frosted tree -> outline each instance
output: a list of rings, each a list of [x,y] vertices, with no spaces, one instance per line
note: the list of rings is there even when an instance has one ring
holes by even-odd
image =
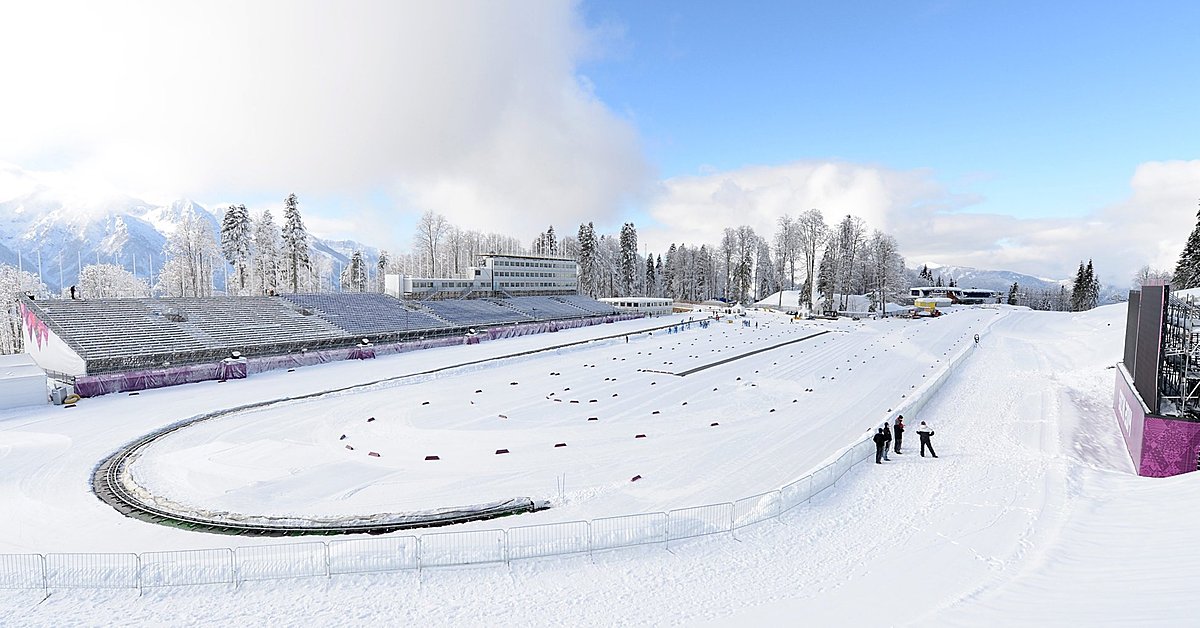
[[[313,269],[309,250],[308,235],[299,212],[297,196],[293,193],[286,198],[282,229],[283,285],[294,293],[299,292],[306,283],[306,278],[312,274]]]
[[[728,236],[731,232],[733,236],[733,252],[729,257],[732,267],[729,274],[731,283],[729,294],[732,299],[739,302],[746,302],[754,285],[754,264],[757,252],[759,239],[751,227],[746,224],[735,229],[726,230]]]
[[[382,293],[386,291],[386,275],[388,272],[390,259],[387,250],[381,250],[378,257],[376,265],[377,267],[375,291]]]
[[[1197,223],[1187,239],[1184,249],[1181,253],[1173,273],[1173,288],[1179,290],[1200,287],[1200,209],[1197,213]]]
[[[344,291],[353,292],[366,292],[368,280],[367,275],[367,266],[364,260],[362,252],[356,250],[353,253],[349,262],[342,272],[340,279],[341,287]]]
[[[663,270],[663,260],[661,255],[657,255],[655,263],[655,273],[657,280],[656,291],[657,289],[657,296],[664,296],[662,284]]]
[[[226,211],[223,218],[220,235],[222,252],[227,263],[234,267],[234,276],[236,280],[236,289],[231,289],[227,283],[226,293],[243,295],[247,294],[250,283],[249,269],[253,240],[253,230],[249,213],[244,205],[239,204],[230,206]]]
[[[681,297],[682,291],[679,284],[677,267],[678,261],[678,257],[677,248],[675,243],[671,243],[664,257],[664,265],[660,279],[662,283],[664,296],[677,299]]]
[[[150,296],[150,288],[146,281],[137,277],[122,267],[111,264],[91,264],[84,267],[80,273],[77,288],[77,297],[82,298],[143,298]]]
[[[581,224],[578,231],[579,254],[577,259],[579,266],[579,287],[582,294],[593,296],[598,295],[597,284],[598,271],[597,266],[597,243],[594,225],[590,222],[585,224]]]
[[[1018,283],[1015,281],[1009,289],[1006,303],[1013,306],[1017,305],[1020,293],[1020,288]]]
[[[427,272],[430,277],[438,276],[439,267],[437,263],[437,258],[442,242],[450,227],[448,223],[444,217],[430,210],[425,212],[419,220],[414,238],[414,248],[428,261]]]
[[[775,259],[777,266],[777,272],[783,285],[790,289],[794,289],[796,282],[796,270],[797,262],[802,253],[800,238],[800,224],[789,216],[783,215],[778,220],[774,243],[775,249]]]
[[[876,309],[886,315],[885,304],[899,296],[903,289],[907,288],[904,260],[898,253],[898,246],[894,237],[878,230],[874,230],[866,248],[868,286],[872,304]]]
[[[633,295],[636,289],[636,283],[638,266],[637,243],[637,234],[633,223],[627,222],[621,228],[619,239],[620,253],[619,252],[620,296],[626,296]]]
[[[24,272],[11,265],[0,264],[0,354],[12,354],[21,352],[23,348],[22,325],[18,299],[21,294],[32,293],[38,300],[49,297],[49,290],[34,273]]]
[[[646,296],[658,296],[657,285],[658,283],[653,253],[646,256],[646,264],[644,282],[645,289],[644,292]]]
[[[253,264],[252,283],[254,294],[267,295],[274,294],[279,286],[280,264],[280,233],[269,210],[264,210],[254,222]]]
[[[164,263],[154,290],[169,296],[184,297],[211,296],[213,292],[213,269],[219,262],[220,256],[214,234],[207,220],[192,211],[184,214],[164,246]]]
[[[865,227],[861,219],[847,214],[833,230],[830,247],[835,253],[832,260],[834,273],[835,292],[840,295],[839,310],[847,309],[849,296],[853,290],[855,281],[860,275],[855,275],[862,270],[860,260],[865,242]]]
[[[797,243],[804,261],[805,269],[805,279],[802,289],[805,296],[802,302],[808,309],[812,309],[812,296],[817,269],[818,257],[828,239],[828,228],[820,211],[815,208],[800,215],[796,222],[796,235]]]
[[[823,302],[823,312],[836,311],[838,305],[835,301],[836,283],[836,271],[834,259],[836,254],[832,247],[828,247],[822,256],[816,275],[816,285]]]
[[[558,255],[558,244],[552,224],[546,232],[540,233],[535,239],[531,248],[534,254],[548,256],[554,256]]]
[[[755,300],[759,300],[773,293],[781,290],[777,266],[772,262],[770,246],[764,238],[758,236],[755,254]]]
[[[1144,285],[1150,285],[1170,283],[1173,281],[1171,273],[1168,271],[1157,269],[1147,265],[1143,266],[1135,273],[1133,281],[1133,287],[1139,289]]]

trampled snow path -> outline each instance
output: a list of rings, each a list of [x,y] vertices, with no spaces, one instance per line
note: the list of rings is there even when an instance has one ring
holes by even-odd
[[[1161,480],[1134,478],[1111,414],[1112,365],[1119,357],[1124,309],[1117,306],[1083,314],[1015,312],[995,324],[976,351],[921,414],[937,428],[938,460],[916,457],[913,441],[890,465],[862,464],[808,507],[739,533],[740,542],[722,535],[673,546],[671,554],[660,549],[625,550],[595,556],[516,563],[506,566],[305,581],[245,584],[236,592],[219,587],[151,591],[141,597],[131,592],[57,592],[39,605],[40,592],[0,593],[7,620],[19,624],[108,623],[242,623],[499,625],[747,624],[757,620],[788,625],[1189,625],[1200,609],[1190,586],[1200,572],[1190,536],[1200,508],[1200,482],[1190,476]],[[79,448],[68,439],[46,432],[13,449],[0,462],[7,466],[23,447],[49,453]],[[74,516],[73,495],[29,495],[28,503]],[[52,469],[19,481],[36,484],[53,478]],[[122,531],[105,524],[107,542],[120,541]],[[6,544],[23,535],[10,526],[3,529]],[[4,480],[4,500],[21,492]]]

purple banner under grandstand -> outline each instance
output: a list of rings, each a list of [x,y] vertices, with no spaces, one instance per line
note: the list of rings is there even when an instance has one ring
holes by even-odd
[[[239,360],[225,360],[214,364],[192,365],[87,376],[75,377],[74,392],[82,397],[93,397],[105,394],[138,391],[181,384],[215,380],[242,379],[246,377],[248,372],[248,365],[245,359]]]

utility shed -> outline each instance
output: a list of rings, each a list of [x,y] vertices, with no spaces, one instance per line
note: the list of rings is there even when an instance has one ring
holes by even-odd
[[[0,410],[33,405],[43,405],[48,403],[47,375],[27,352],[13,355],[0,355]]]

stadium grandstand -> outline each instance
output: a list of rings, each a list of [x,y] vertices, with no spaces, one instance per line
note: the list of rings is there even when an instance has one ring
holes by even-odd
[[[54,379],[75,386],[75,392],[85,396],[196,381],[245,377],[249,373],[343,359],[374,357],[377,352],[387,353],[547,331],[628,318],[609,305],[578,295],[412,301],[375,293],[343,293],[339,294],[290,294],[273,297],[137,298],[76,300],[72,299],[35,300],[24,296],[20,303],[26,352]]]

